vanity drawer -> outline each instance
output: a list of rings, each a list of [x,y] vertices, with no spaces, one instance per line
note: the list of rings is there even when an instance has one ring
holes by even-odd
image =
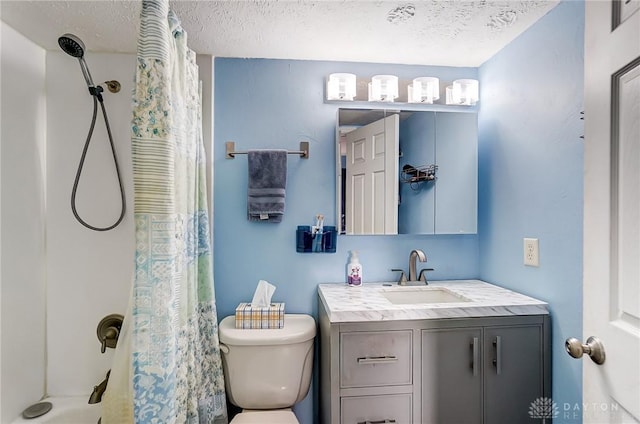
[[[397,385],[405,385],[412,384],[412,331],[400,331],[360,332],[340,333],[340,383],[343,388]]]
[[[374,424],[372,423],[407,424],[412,423],[412,394],[397,394],[393,395],[368,396],[352,397],[341,397],[341,424]]]

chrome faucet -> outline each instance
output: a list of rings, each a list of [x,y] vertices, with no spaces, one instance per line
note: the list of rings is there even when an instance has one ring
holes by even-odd
[[[425,253],[421,250],[415,249],[411,251],[409,259],[409,281],[417,281],[416,270],[416,257],[422,262],[426,262],[427,260]],[[423,276],[422,272],[420,276]]]
[[[110,373],[110,369],[106,375],[106,377],[99,385],[95,386],[90,396],[88,403],[93,404],[101,402],[102,397],[107,387],[109,377]]]

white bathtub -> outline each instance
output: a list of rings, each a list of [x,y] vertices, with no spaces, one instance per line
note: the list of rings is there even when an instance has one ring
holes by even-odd
[[[53,405],[52,409],[46,414],[34,419],[25,419],[20,417],[11,424],[96,424],[101,414],[101,407],[100,403],[91,405],[87,403],[89,395],[81,397],[55,397],[43,399],[43,402],[51,402]]]

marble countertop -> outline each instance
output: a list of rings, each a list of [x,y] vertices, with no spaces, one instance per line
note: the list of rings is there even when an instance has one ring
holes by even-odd
[[[318,293],[332,323],[374,321],[456,318],[525,315],[541,315],[548,314],[547,303],[479,280],[454,280],[450,281],[430,281],[428,286],[399,286],[395,283],[367,283],[355,287],[337,283],[318,284]],[[467,299],[460,302],[418,304],[392,304],[383,294],[390,291],[415,290],[432,290],[436,288],[443,288],[456,295]]]

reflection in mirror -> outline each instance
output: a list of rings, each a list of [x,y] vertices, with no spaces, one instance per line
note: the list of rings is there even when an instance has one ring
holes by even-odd
[[[377,111],[383,114],[382,118],[375,117],[375,112],[360,124],[352,124],[356,121],[350,121],[349,128],[345,125],[341,126],[344,135],[340,137],[344,154],[340,161],[344,164],[344,189],[341,204],[344,211],[343,232],[347,234],[397,234],[397,203],[389,200],[398,198],[398,155],[399,145],[398,141],[399,121],[397,113],[385,116],[384,111]]]
[[[477,117],[476,113],[452,112],[340,109],[338,113],[337,131],[338,175],[337,188],[338,220],[341,234],[467,234],[476,232],[477,194]]]

